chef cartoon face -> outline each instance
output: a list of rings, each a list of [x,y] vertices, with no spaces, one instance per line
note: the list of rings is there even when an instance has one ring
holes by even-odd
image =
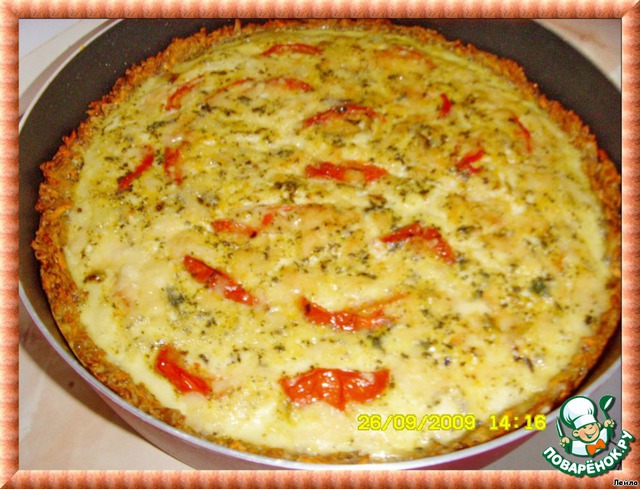
[[[601,424],[597,422],[591,423],[581,427],[572,431],[573,437],[581,440],[586,443],[592,442],[598,439],[600,435]]]
[[[572,454],[582,456],[592,456],[605,449],[610,439],[615,422],[605,414],[607,418],[602,424],[596,419],[597,411],[595,403],[589,398],[581,396],[576,396],[567,400],[562,406],[560,412],[560,419],[564,425],[571,429],[571,433],[575,440],[571,441],[568,437],[563,435],[559,423],[558,430],[561,437],[560,444]],[[607,403],[605,410],[611,404]]]

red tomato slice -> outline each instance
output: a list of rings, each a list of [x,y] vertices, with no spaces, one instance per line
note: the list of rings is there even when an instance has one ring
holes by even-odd
[[[288,212],[297,207],[298,206],[284,205],[276,205],[272,206],[269,206],[262,217],[258,226],[252,226],[230,219],[217,219],[212,222],[212,226],[215,232],[220,233],[229,233],[254,238],[272,224],[276,217],[276,215]]]
[[[152,147],[147,146],[141,163],[132,171],[123,177],[118,181],[118,190],[121,191],[126,189],[130,187],[134,180],[151,167],[155,159],[155,154]]]
[[[344,104],[342,105],[338,105],[304,120],[303,123],[304,127],[309,127],[313,125],[326,123],[326,122],[336,118],[348,118],[353,115],[361,115],[371,119],[377,118],[381,117],[376,111],[369,107],[350,104]]]
[[[442,102],[439,113],[438,118],[443,118],[447,116],[451,110],[452,106],[452,102],[451,101],[445,93],[441,93],[440,96]]]
[[[177,88],[169,97],[166,104],[165,109],[167,111],[177,109],[180,107],[181,101],[184,96],[188,93],[195,89],[198,84],[199,83],[195,81],[185,83]]]
[[[210,380],[189,371],[184,364],[184,360],[178,351],[171,346],[165,344],[158,354],[155,367],[157,371],[170,381],[180,392],[185,393],[196,391],[208,397],[212,391]]]
[[[441,234],[436,228],[423,226],[419,223],[415,222],[394,231],[381,237],[380,240],[385,243],[395,243],[417,238],[423,240],[433,250],[437,257],[449,264],[454,264],[457,260],[455,253],[447,241],[443,238]]]
[[[354,182],[363,181],[367,183],[372,182],[381,178],[388,174],[386,170],[376,165],[370,164],[363,164],[356,162],[352,162],[348,164],[336,164],[329,162],[322,162],[316,165],[308,165],[305,170],[306,176],[310,178],[326,179],[344,182]]]
[[[389,370],[385,369],[372,372],[362,372],[350,370],[317,368],[313,368],[294,377],[284,377],[279,381],[285,393],[294,405],[303,406],[321,401],[325,402],[340,410],[344,410],[348,402],[367,402],[380,395],[387,387],[389,383]]]
[[[472,165],[481,159],[485,154],[483,149],[479,149],[479,150],[473,153],[469,153],[464,156],[459,160],[455,167],[461,172],[468,175],[481,172],[483,168]]]
[[[260,230],[255,228],[233,220],[221,219],[212,221],[212,226],[215,231],[219,233],[225,232],[227,233],[247,236],[251,238],[257,236]]]
[[[267,80],[265,84],[269,85],[282,87],[292,91],[301,91],[306,92],[313,91],[313,87],[309,84],[301,80],[295,78],[285,77],[275,77]]]
[[[527,152],[531,153],[532,149],[532,137],[530,132],[522,123],[516,115],[508,119],[518,125],[519,131],[524,139],[525,144]]]
[[[164,154],[164,170],[166,175],[178,184],[182,184],[182,169],[180,164],[181,160],[181,154],[182,148],[188,143],[184,142],[175,148],[165,147]]]
[[[210,288],[218,292],[226,298],[241,303],[249,305],[254,305],[259,302],[257,298],[252,295],[225,273],[217,269],[211,267],[199,260],[190,256],[185,256],[183,262],[186,269],[197,281]]]
[[[423,227],[420,223],[416,222],[398,229],[380,238],[381,241],[387,243],[393,243],[410,239],[417,236],[421,237],[424,231]]]
[[[327,325],[345,331],[355,331],[365,329],[373,329],[387,325],[392,320],[386,316],[381,308],[369,313],[347,310],[331,312],[312,302],[305,298],[301,298],[301,306],[306,318],[311,322],[318,325]]]

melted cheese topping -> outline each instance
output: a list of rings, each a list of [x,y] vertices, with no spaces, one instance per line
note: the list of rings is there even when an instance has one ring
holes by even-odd
[[[197,431],[309,455],[349,452],[368,454],[376,461],[404,457],[435,441],[447,447],[464,431],[358,430],[358,414],[473,414],[479,423],[543,391],[579,350],[582,338],[592,334],[590,322],[608,307],[600,207],[581,168],[581,155],[553,122],[512,84],[487,68],[438,46],[426,46],[394,34],[300,30],[258,33],[225,42],[149,78],[97,123],[94,136],[86,146],[65,253],[75,281],[89,293],[81,318],[94,342],[107,352],[107,358],[149,388],[162,404],[185,413],[187,423]],[[301,407],[289,401],[278,381],[315,367],[370,371],[389,369],[391,382],[381,394],[369,402],[347,404],[344,412],[322,401]],[[302,296],[332,312],[380,300],[390,323],[372,330],[343,331],[309,321],[299,304]],[[153,367],[160,346],[170,344],[214,381],[212,397],[181,393]],[[229,275],[260,301],[256,306],[235,302],[194,279],[182,263],[189,254]],[[386,243],[380,238],[415,222],[438,231],[456,255],[450,264],[417,237]],[[368,182],[357,169],[345,181],[310,177],[306,167],[320,163],[374,165],[387,173]],[[277,44],[313,45],[319,52],[287,50],[267,56],[260,54]],[[119,191],[118,184],[152,152],[154,162]],[[252,235],[212,227],[214,220],[260,230]]]

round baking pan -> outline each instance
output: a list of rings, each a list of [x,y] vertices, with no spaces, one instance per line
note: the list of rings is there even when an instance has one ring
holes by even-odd
[[[176,37],[185,37],[203,28],[212,30],[231,23],[232,19],[131,19],[113,23],[79,51],[57,71],[27,110],[21,122],[19,144],[19,285],[21,299],[36,325],[56,352],[97,392],[114,411],[147,440],[184,463],[199,469],[213,468],[212,461],[227,457],[234,468],[290,468],[345,469],[343,465],[316,465],[269,458],[228,449],[188,435],[149,416],[122,400],[98,381],[79,364],[58,330],[41,286],[38,265],[31,247],[39,221],[35,208],[39,184],[43,181],[39,165],[52,158],[62,141],[85,117],[89,104],[105,95],[128,67],[160,52]],[[621,155],[621,94],[595,66],[560,38],[533,21],[491,20],[445,20],[401,19],[394,22],[406,25],[419,25],[437,30],[450,40],[456,39],[513,60],[524,67],[526,76],[538,85],[543,93],[577,113],[597,137],[598,142],[620,169]],[[400,469],[419,468],[442,469],[474,469],[484,467],[524,442],[533,432],[520,429],[502,437],[475,447],[436,457],[390,464],[349,466],[360,469]],[[603,357],[584,383],[581,392],[587,393],[596,388],[620,365],[621,337],[619,332],[612,340]],[[546,418],[551,422],[557,414],[557,409]],[[262,22],[258,19],[247,19],[242,22]]]

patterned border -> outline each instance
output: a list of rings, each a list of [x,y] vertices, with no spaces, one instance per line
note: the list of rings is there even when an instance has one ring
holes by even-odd
[[[640,88],[639,61],[634,53],[640,52],[640,4],[634,6],[636,0],[572,1],[549,2],[536,0],[514,2],[497,0],[467,0],[423,2],[419,0],[353,0],[347,3],[336,0],[309,1],[305,2],[220,0],[211,6],[198,0],[134,1],[107,2],[93,1],[80,2],[7,0],[0,5],[0,48],[2,52],[0,88],[0,116],[2,151],[0,158],[0,296],[0,332],[0,388],[3,395],[0,401],[0,485],[7,481],[6,487],[95,487],[104,485],[135,488],[176,483],[199,487],[241,488],[330,486],[335,488],[350,487],[422,487],[429,483],[458,488],[481,481],[492,486],[539,487],[543,485],[561,488],[575,487],[577,480],[554,470],[534,473],[474,471],[350,472],[282,472],[278,471],[214,472],[38,472],[18,471],[18,389],[17,380],[18,358],[18,298],[17,294],[18,256],[18,18],[79,17],[103,18],[134,17],[422,17],[622,18],[623,39],[623,94],[622,98],[623,148],[623,297],[622,305],[623,351],[623,426],[638,435],[638,381],[635,377],[640,362],[634,353],[640,350],[640,341],[632,329],[640,315],[636,298],[637,286],[631,275],[638,272],[637,250],[639,213],[636,208],[640,171],[637,164],[639,139],[631,133],[639,124]],[[634,447],[625,460],[623,469],[594,479],[581,478],[579,485],[613,485],[613,479],[639,479],[640,448]]]

